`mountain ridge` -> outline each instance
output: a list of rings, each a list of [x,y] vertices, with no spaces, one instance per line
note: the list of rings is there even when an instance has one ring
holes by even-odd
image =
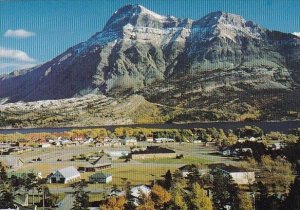
[[[298,86],[300,81],[299,64],[300,38],[294,35],[266,29],[251,21],[245,20],[242,16],[219,11],[210,13],[198,20],[182,19],[171,16],[165,16],[157,14],[140,5],[126,5],[115,12],[101,31],[96,33],[86,41],[69,48],[63,53],[48,62],[28,70],[19,71],[0,77],[0,98],[5,102],[30,101],[71,98],[88,94],[103,94],[116,97],[134,93],[142,94],[148,99],[153,99],[164,89],[175,84],[175,89],[188,85],[184,78],[188,75],[192,75],[189,92],[197,92],[204,93],[226,87],[230,87],[235,91],[247,91],[247,88],[262,90],[283,90],[292,91]],[[156,86],[162,88],[158,91],[154,91],[150,97],[147,89],[155,90]]]

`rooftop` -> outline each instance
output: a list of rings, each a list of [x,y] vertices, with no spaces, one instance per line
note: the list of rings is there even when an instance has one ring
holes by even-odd
[[[99,172],[101,173],[96,173],[90,176],[92,178],[100,178],[105,179],[113,175],[109,174],[106,174]]]
[[[246,170],[241,168],[230,165],[228,166],[218,167],[215,169],[220,170],[230,173],[239,172],[247,172]]]
[[[66,178],[68,178],[78,175],[80,176],[80,174],[77,169],[73,166],[69,166],[71,167],[64,168],[56,171],[54,173],[58,172],[57,171]]]
[[[175,151],[167,148],[165,148],[158,146],[148,146],[145,150],[135,151],[131,153],[134,154],[152,154],[167,153],[176,153]]]

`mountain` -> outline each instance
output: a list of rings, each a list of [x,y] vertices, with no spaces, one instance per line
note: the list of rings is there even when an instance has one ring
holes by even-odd
[[[127,5],[116,11],[108,21],[102,31],[98,32],[86,41],[72,47],[62,54],[40,66],[0,76],[0,97],[2,103],[22,101],[28,102],[33,101],[71,98],[91,94],[96,94],[117,97],[135,94],[143,95],[148,101],[174,107],[189,108],[220,109],[226,103],[233,104],[235,100],[240,104],[244,103],[258,110],[268,105],[267,109],[276,107],[281,110],[283,100],[291,102],[285,111],[298,111],[299,99],[293,98],[299,93],[300,73],[300,38],[292,34],[268,30],[251,21],[247,21],[242,16],[219,11],[210,13],[198,20],[184,19],[156,14],[140,5]],[[214,104],[219,102],[225,103],[220,106]],[[228,110],[237,108],[229,106]]]

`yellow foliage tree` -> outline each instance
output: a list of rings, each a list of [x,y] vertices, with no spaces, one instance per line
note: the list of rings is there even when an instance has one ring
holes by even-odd
[[[150,197],[146,197],[144,200],[144,203],[140,205],[135,209],[137,210],[156,210],[155,207],[154,203],[151,199]]]
[[[240,192],[239,197],[238,195],[239,199],[239,209],[242,210],[252,210],[253,208],[252,201],[250,196],[244,192]]]
[[[151,190],[151,194],[152,198],[155,203],[155,206],[160,209],[163,208],[164,204],[168,203],[171,199],[172,198],[170,193],[165,189],[161,186],[156,184],[156,185],[153,186]]]
[[[203,188],[197,183],[194,183],[192,189],[192,197],[191,201],[194,210],[213,210],[213,207],[212,202],[208,196],[206,194]]]
[[[100,209],[103,210],[123,210],[126,208],[124,207],[127,202],[126,198],[123,196],[119,197],[112,197],[107,199],[104,204],[100,206]]]
[[[181,189],[177,188],[176,188],[172,190],[172,199],[175,206],[175,208],[182,210],[188,210],[187,202],[185,200],[183,195],[182,194]]]

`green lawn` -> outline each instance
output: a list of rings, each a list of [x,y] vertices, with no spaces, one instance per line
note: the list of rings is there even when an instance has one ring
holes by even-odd
[[[150,159],[136,160],[142,163],[151,163],[168,164],[193,164],[200,165],[212,163],[212,161],[196,157],[188,156],[186,156],[180,159],[172,158],[160,158]]]
[[[162,166],[158,166],[152,165],[154,166],[144,165],[127,165],[129,166],[115,167],[109,169],[103,170],[104,173],[108,173],[113,175],[113,181],[108,185],[113,186],[111,185],[123,186],[123,180],[126,179],[133,185],[144,184],[149,184],[155,179],[162,179],[162,176],[169,170],[173,173],[178,167],[170,165]]]

